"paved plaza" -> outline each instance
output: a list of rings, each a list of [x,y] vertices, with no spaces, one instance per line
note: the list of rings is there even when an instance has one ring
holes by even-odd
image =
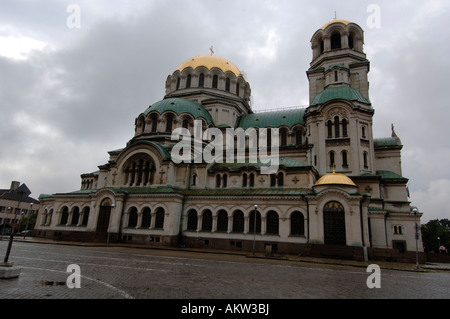
[[[414,265],[403,264],[404,269],[394,270],[386,264],[381,264],[380,281],[380,288],[369,288],[367,284],[368,278],[371,274],[364,265],[328,264],[317,262],[297,261],[263,258],[250,258],[244,255],[223,253],[203,253],[184,250],[144,249],[136,247],[114,246],[63,245],[51,243],[46,244],[14,241],[10,261],[23,268],[18,279],[0,280],[0,298],[5,299],[179,299],[189,300],[198,299],[301,299],[308,298],[349,299],[408,298],[421,299],[450,298],[450,272],[437,270],[413,271]],[[69,276],[75,277],[70,265],[79,266],[79,288],[69,288],[67,284]],[[4,239],[0,244],[0,252],[3,258],[8,243]]]

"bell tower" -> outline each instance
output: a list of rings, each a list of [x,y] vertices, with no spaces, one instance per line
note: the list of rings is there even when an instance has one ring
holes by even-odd
[[[346,20],[339,20],[335,19],[327,23],[314,33],[311,39],[312,53],[313,57],[307,74],[309,83],[310,104],[305,115],[308,131],[309,139],[314,146],[311,153],[313,164],[321,175],[332,172],[334,167],[338,173],[357,176],[366,173],[375,173],[373,141],[372,132],[372,119],[374,112],[369,97],[369,87],[368,74],[370,70],[370,64],[363,50],[364,40],[364,32],[360,26]]]
[[[310,104],[314,97],[328,87],[339,86],[348,86],[361,92],[364,97],[368,99],[369,84],[367,75],[370,69],[370,63],[367,59],[363,50],[364,40],[364,36],[363,31],[359,25],[345,20],[332,20],[315,32],[311,40],[313,55],[309,70],[307,72],[310,85]]]

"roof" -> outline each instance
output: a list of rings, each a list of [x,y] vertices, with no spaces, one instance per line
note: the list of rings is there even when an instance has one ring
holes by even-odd
[[[214,68],[220,68],[224,73],[228,71],[234,73],[236,77],[243,76],[240,70],[233,64],[227,60],[221,57],[212,55],[201,55],[189,59],[182,63],[175,71],[182,71],[187,68],[191,68],[195,70],[197,68],[202,66],[210,70]]]
[[[297,109],[280,110],[276,111],[264,112],[249,114],[240,117],[237,121],[236,128],[239,127],[245,129],[252,128],[277,127],[286,126],[291,127],[297,124],[305,125],[304,118],[305,108],[295,108]]]
[[[366,104],[371,105],[371,102],[362,95],[360,91],[347,86],[341,86],[337,87],[329,87],[317,95],[316,95],[311,104],[312,105],[324,104],[329,101],[334,100],[341,99],[349,101],[357,101]]]
[[[185,113],[192,115],[194,119],[202,118],[205,119],[208,124],[213,124],[212,118],[209,112],[201,105],[193,101],[187,99],[179,98],[168,98],[157,102],[150,106],[144,113],[146,115],[153,111],[155,111],[161,114],[167,111],[171,111],[176,113],[178,115]]]
[[[327,28],[329,26],[336,23],[341,23],[345,25],[351,24],[349,23],[351,22],[347,20],[343,20],[335,19],[333,20],[332,20],[323,25],[321,28],[323,30]]]
[[[343,174],[337,173],[333,170],[334,171],[323,176],[318,180],[314,186],[325,185],[343,185],[356,186],[356,185],[350,178]]]
[[[399,139],[395,137],[387,137],[383,138],[378,138],[374,139],[374,146],[377,147],[384,147],[395,146],[399,146],[402,144],[399,144]]]

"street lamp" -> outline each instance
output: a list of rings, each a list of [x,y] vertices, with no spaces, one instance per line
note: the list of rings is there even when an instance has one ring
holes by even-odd
[[[111,206],[111,210],[109,218],[108,226],[107,235],[107,244],[109,244],[110,230],[111,219],[113,212],[114,207],[115,209],[115,204],[112,204]]]
[[[32,213],[33,203],[30,203],[30,214],[27,214],[27,221],[25,230],[23,239],[25,239],[27,233],[29,222],[31,216],[30,216]]]
[[[418,250],[418,230],[419,226],[418,226],[416,218],[417,216],[417,212],[418,212],[417,208],[413,208],[414,217],[415,225],[415,232],[416,250],[416,268],[419,269],[419,265]]]
[[[258,205],[255,204],[254,207],[254,234],[253,245],[253,249],[252,253],[254,256],[255,250],[256,233],[256,217]]]

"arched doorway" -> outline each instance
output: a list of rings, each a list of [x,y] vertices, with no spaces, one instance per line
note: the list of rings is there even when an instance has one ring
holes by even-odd
[[[343,207],[340,203],[335,201],[332,201],[327,203],[324,207],[323,211],[324,231],[324,244],[342,245],[346,245],[345,215],[345,211]]]
[[[111,212],[112,205],[111,200],[108,198],[102,201],[100,208],[97,224],[96,232],[99,232],[104,233],[108,232],[109,225]]]

